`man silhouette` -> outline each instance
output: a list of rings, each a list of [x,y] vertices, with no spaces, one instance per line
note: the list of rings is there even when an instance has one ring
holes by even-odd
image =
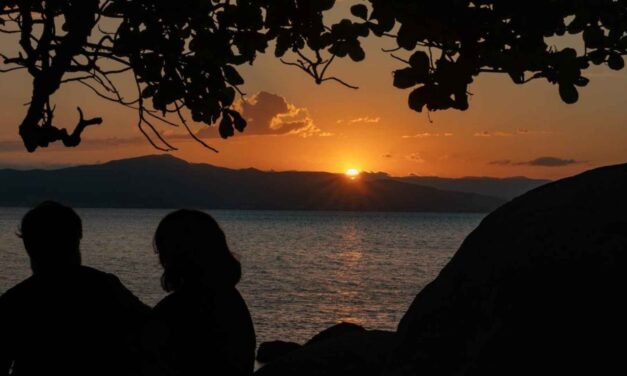
[[[82,265],[79,246],[82,235],[81,218],[70,208],[54,202],[44,202],[27,213],[22,219],[20,234],[31,263],[33,275],[8,291],[0,299],[0,375],[126,375],[136,373],[138,361],[133,351],[134,340],[143,320],[149,309],[124,287],[117,277]]]

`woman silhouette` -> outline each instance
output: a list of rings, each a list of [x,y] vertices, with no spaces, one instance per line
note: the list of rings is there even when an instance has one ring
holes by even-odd
[[[153,246],[163,268],[162,285],[165,290],[171,293],[154,307],[146,332],[145,342],[148,354],[146,370],[148,374],[183,375],[220,374],[229,375],[249,375],[253,373],[256,342],[252,321],[245,302],[235,287],[241,276],[240,264],[229,250],[224,233],[214,219],[206,213],[192,210],[178,210],[166,216],[160,223],[155,233]]]

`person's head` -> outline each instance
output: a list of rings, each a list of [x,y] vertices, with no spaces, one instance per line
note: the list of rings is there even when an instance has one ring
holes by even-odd
[[[22,239],[26,250],[30,258],[33,272],[37,272],[49,269],[76,265],[80,265],[81,259],[79,246],[82,235],[82,223],[80,218],[72,208],[48,200],[38,205],[24,215],[18,234]]]
[[[202,285],[216,290],[233,287],[238,283],[241,277],[241,267],[239,262],[229,250],[224,233],[214,219],[209,215],[203,212],[194,210],[179,210],[169,214],[160,222],[154,236],[153,245],[164,271],[161,280],[163,288],[167,291],[174,291],[184,286],[195,286]]]

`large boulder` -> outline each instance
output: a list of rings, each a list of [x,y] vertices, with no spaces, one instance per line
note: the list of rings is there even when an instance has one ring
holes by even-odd
[[[386,375],[444,375],[627,374],[627,330],[627,164],[595,170],[541,187],[512,201],[489,215],[465,241],[457,253],[436,279],[419,293],[398,327],[399,344],[391,357]]]

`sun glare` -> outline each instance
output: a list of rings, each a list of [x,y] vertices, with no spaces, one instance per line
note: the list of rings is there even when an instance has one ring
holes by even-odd
[[[349,168],[345,173],[348,177],[352,179],[356,179],[360,174],[360,171],[354,168]]]

